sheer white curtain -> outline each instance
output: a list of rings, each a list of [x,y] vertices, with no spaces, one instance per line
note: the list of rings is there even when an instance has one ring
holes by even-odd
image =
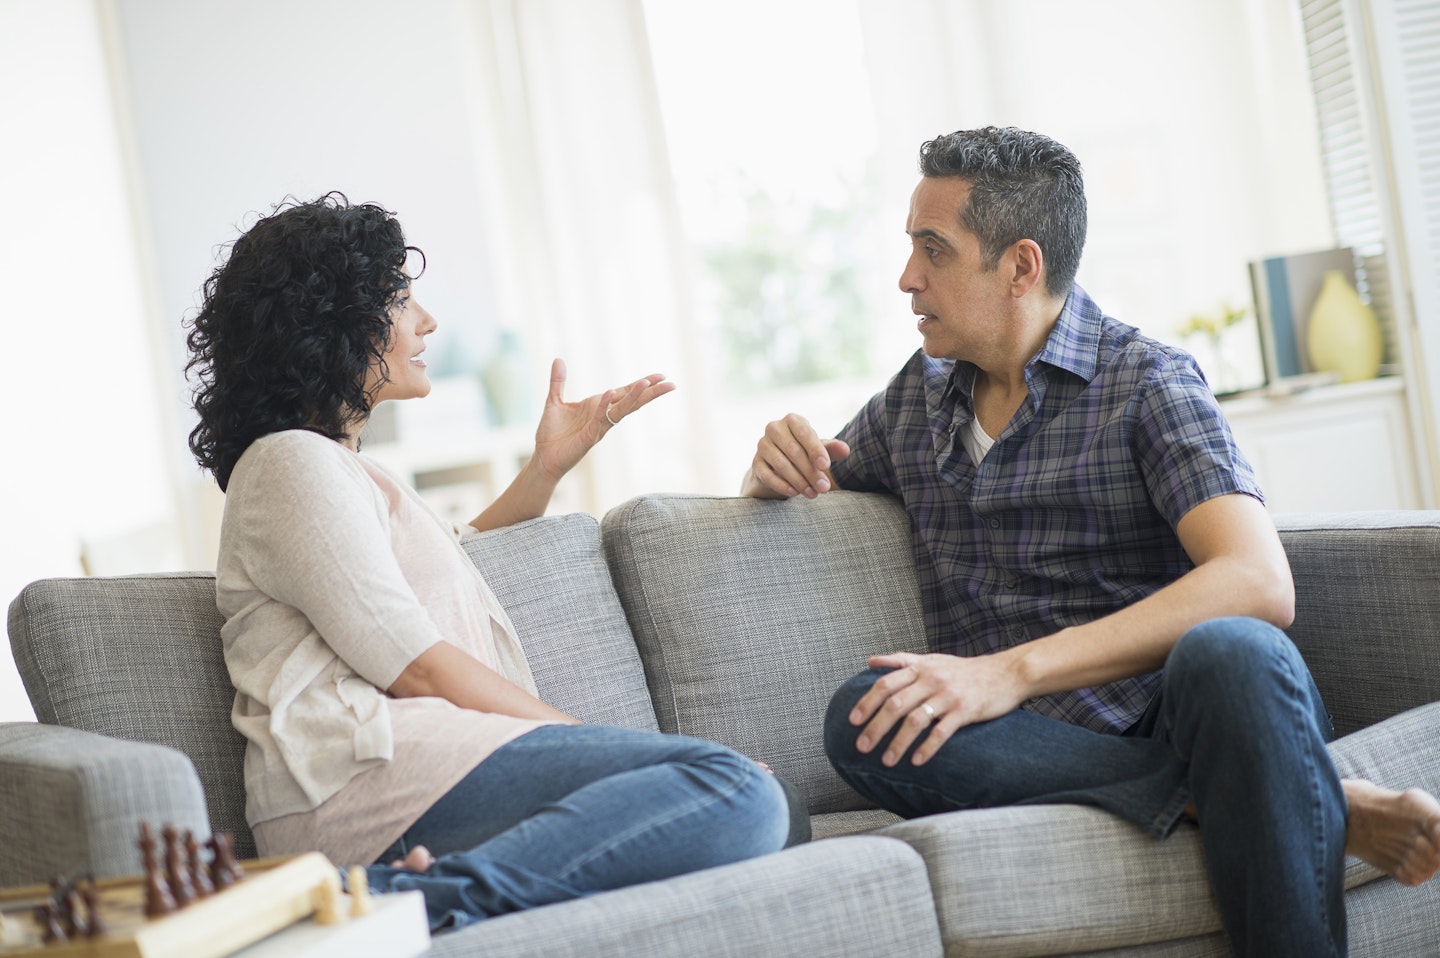
[[[0,453],[0,606],[6,608],[26,583],[42,577],[81,575],[81,550],[88,547],[97,566],[107,545],[146,545],[148,559],[174,566],[181,563],[178,544],[156,532],[173,522],[175,494],[164,451],[168,436],[142,274],[110,91],[100,19],[92,0],[0,0],[0,122],[6,137],[0,153],[0,187],[6,198],[4,227],[0,231],[0,284],[11,301],[3,322],[7,360],[0,387],[6,419]],[[8,652],[0,653],[0,721],[28,720],[34,717]]]
[[[708,366],[697,353],[684,274],[684,252],[639,0],[480,0],[464,6],[475,41],[473,123],[489,168],[500,172],[485,183],[485,216],[501,314],[525,330],[534,357],[566,357],[571,377],[567,393],[576,397],[660,371],[681,386],[612,433],[593,454],[585,475],[594,485],[587,499],[598,512],[643,491],[700,489],[714,469],[698,404],[708,391]]]
[[[1213,311],[1224,302],[1249,306],[1248,260],[1328,246],[1335,241],[1321,184],[1314,104],[1306,81],[1298,17],[1293,0],[1235,0],[1157,4],[1139,0],[1117,0],[1100,7],[1057,0],[975,0],[961,5],[940,0],[861,0],[871,81],[875,92],[890,199],[914,185],[914,151],[921,141],[940,132],[989,124],[1030,128],[1057,138],[1076,152],[1085,168],[1091,227],[1078,281],[1110,312],[1158,339],[1182,343],[1178,330],[1192,313]],[[889,155],[899,151],[910,165],[896,176]],[[1258,338],[1251,358],[1259,375]]]
[[[835,207],[833,182],[842,170],[855,182],[839,206],[865,214],[852,216],[866,323],[872,331],[870,370],[845,380],[801,384],[781,374],[744,392],[731,388],[704,396],[708,433],[721,451],[721,491],[729,491],[765,421],[793,407],[826,432],[837,428],[918,344],[906,298],[895,286],[907,250],[902,230],[921,142],[940,133],[994,123],[1044,131],[1075,149],[1086,169],[1092,226],[1079,280],[1114,315],[1156,337],[1204,351],[1209,345],[1181,333],[1192,316],[1250,303],[1247,261],[1276,253],[1328,247],[1333,241],[1320,183],[1313,114],[1292,0],[1234,0],[1173,4],[1115,0],[1104,11],[1059,0],[774,0],[704,8],[678,0],[644,0],[691,258],[696,321],[708,338],[717,322],[716,275],[702,264],[717,246],[745,233],[726,221],[724,203],[743,211],[757,184],[778,213]],[[1252,318],[1226,338],[1238,354],[1221,370],[1214,356],[1199,356],[1218,386],[1257,385],[1261,375],[1258,331]],[[778,296],[754,309],[804,311],[803,297]],[[789,337],[813,336],[814,316],[795,314]],[[800,273],[823,270],[823,256],[801,257]]]

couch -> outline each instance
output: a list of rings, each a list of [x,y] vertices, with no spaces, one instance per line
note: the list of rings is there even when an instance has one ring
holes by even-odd
[[[821,717],[831,691],[876,652],[923,648],[924,636],[905,513],[889,496],[842,492],[785,502],[675,495],[637,497],[597,519],[581,514],[547,517],[466,539],[467,550],[507,607],[525,643],[543,697],[587,721],[711,737],[769,764],[805,796],[815,840],[762,858],[484,922],[433,941],[432,955],[917,956],[1217,956],[1230,954],[1209,896],[1198,837],[1189,825],[1161,843],[1093,808],[1048,806],[958,812],[905,822],[869,806],[830,770],[821,746]],[[0,725],[0,886],[45,882],[57,874],[135,874],[141,869],[132,837],[140,820],[232,832],[242,855],[255,850],[243,817],[242,741],[227,720],[231,699],[208,572],[36,581],[14,599],[7,618],[12,649],[39,722]],[[1290,633],[1308,661],[1341,735],[1330,749],[1341,773],[1440,792],[1440,513],[1384,512],[1279,517],[1296,582],[1299,611]],[[1353,859],[1345,873],[1351,942],[1355,955],[1440,955],[1440,880],[1409,890]]]

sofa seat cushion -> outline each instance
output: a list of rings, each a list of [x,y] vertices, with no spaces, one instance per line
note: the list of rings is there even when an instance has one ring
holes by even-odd
[[[435,939],[429,958],[472,956],[519,958],[542,954],[549,958],[596,958],[662,955],[690,958],[753,958],[760,955],[793,958],[871,958],[878,955],[937,958],[942,951],[923,861],[904,843],[877,837],[855,837],[808,844],[743,862],[489,920]]]
[[[679,495],[646,495],[608,512],[602,524],[606,556],[644,661],[645,672],[662,730],[717,740],[770,765],[803,792],[812,813],[848,811],[869,806],[832,771],[822,747],[822,718],[831,694],[844,680],[864,669],[869,655],[900,650],[925,651],[925,637],[907,519],[897,500],[883,495],[837,492],[812,500],[771,501]]]
[[[544,517],[465,538],[462,543],[512,620],[531,666],[539,694],[548,703],[586,722],[656,731],[657,727],[637,649],[602,553],[598,521],[588,514]]]
[[[882,829],[878,834],[901,839],[915,847],[927,862],[947,956],[989,956],[1015,958],[1084,952],[1209,935],[1221,931],[1220,920],[1210,896],[1198,828],[1184,823],[1170,838],[1157,842],[1122,820],[1096,809],[1069,804],[962,811],[916,819]],[[1334,742],[1328,749],[1342,777],[1363,776],[1395,789],[1416,785],[1440,794],[1440,702],[1405,713]],[[1375,868],[1347,858],[1345,880],[1347,892],[1384,878]],[[1440,941],[1440,916],[1433,916],[1428,924]]]
[[[1058,805],[972,810],[919,818],[883,829],[878,833],[911,843],[926,859],[947,956],[1042,956],[1188,937],[1219,930],[1219,919],[1210,900],[1197,829],[1184,825],[1162,843],[1108,813],[1087,807]]]
[[[844,812],[824,813],[810,816],[811,840],[861,834],[877,830],[902,821],[900,817],[890,812],[876,808]]]

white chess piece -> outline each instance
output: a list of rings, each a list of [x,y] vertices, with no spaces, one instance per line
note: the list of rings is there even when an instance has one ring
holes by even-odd
[[[368,883],[368,874],[363,866],[351,866],[348,872],[348,883],[351,900],[351,906],[350,913],[351,917],[360,917],[370,913],[374,907]]]
[[[339,877],[337,873],[330,881],[322,882],[315,892],[315,920],[318,925],[334,925],[344,920],[344,916],[340,913],[339,901],[341,895]]]

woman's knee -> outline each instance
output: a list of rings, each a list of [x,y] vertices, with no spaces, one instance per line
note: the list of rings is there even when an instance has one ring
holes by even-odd
[[[786,847],[791,831],[791,804],[784,788],[774,775],[750,759],[726,749],[727,754],[714,757],[705,764],[717,770],[728,791],[726,798],[718,807],[722,809],[714,825],[713,836],[719,838],[730,834],[716,845],[721,850],[719,864],[778,851]]]

